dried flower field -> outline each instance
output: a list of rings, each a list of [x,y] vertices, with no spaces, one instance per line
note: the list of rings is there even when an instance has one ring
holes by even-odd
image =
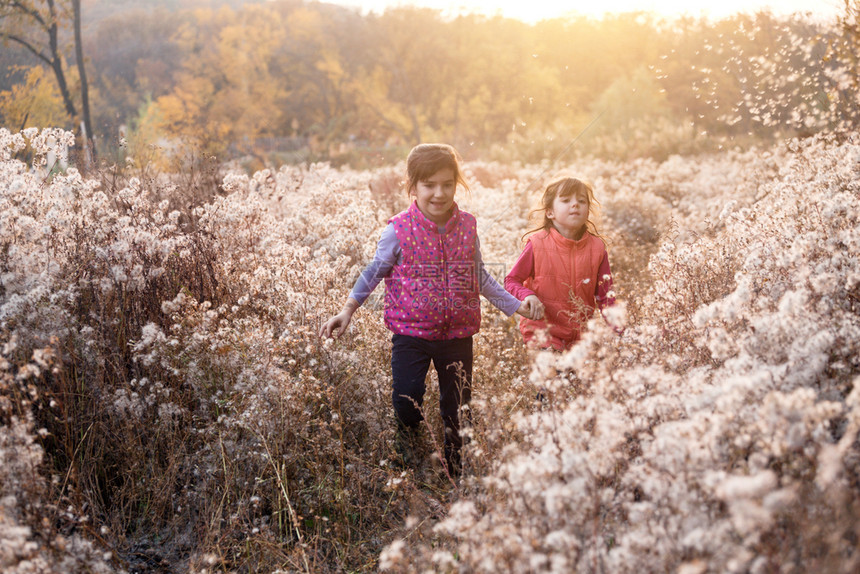
[[[596,319],[584,340],[565,355],[526,354],[514,321],[488,306],[476,344],[475,388],[464,478],[450,481],[435,457],[439,415],[428,408],[425,462],[405,471],[395,465],[387,335],[378,305],[368,302],[340,341],[318,339],[319,324],[340,307],[389,216],[407,205],[398,184],[403,166],[360,172],[319,164],[246,174],[223,172],[217,194],[134,165],[85,178],[73,169],[49,176],[41,162],[53,141],[67,141],[67,134],[48,130],[16,134],[0,129],[0,569],[4,572],[682,572],[856,572],[860,567],[860,143],[855,136],[788,141],[771,149],[620,163],[582,158],[562,167],[596,185],[620,303],[612,312],[627,326],[621,336]],[[460,205],[477,216],[485,263],[500,275],[515,261],[537,191],[560,167],[467,163],[471,192],[459,194]],[[28,145],[34,166],[15,158]],[[538,388],[546,389],[547,401],[534,400]]]

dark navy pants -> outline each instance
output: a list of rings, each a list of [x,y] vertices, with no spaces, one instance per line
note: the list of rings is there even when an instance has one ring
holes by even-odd
[[[439,381],[440,403],[440,414],[445,427],[444,440],[446,461],[459,460],[459,451],[462,444],[460,434],[459,407],[470,402],[473,359],[473,337],[439,341],[432,341],[404,335],[394,334],[392,338],[392,367],[393,383],[392,400],[396,416],[401,425],[412,428],[417,427],[423,418],[420,410],[426,389],[425,380],[431,361],[436,369]]]

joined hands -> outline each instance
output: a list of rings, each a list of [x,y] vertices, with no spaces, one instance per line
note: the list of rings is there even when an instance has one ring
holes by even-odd
[[[543,304],[536,295],[529,295],[523,300],[521,305],[517,311],[517,313],[529,319],[538,320],[543,319],[545,309]]]

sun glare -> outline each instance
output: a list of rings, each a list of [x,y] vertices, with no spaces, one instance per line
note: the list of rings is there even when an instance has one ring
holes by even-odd
[[[723,18],[739,12],[754,12],[760,10],[768,10],[776,14],[802,13],[818,18],[832,18],[841,13],[844,6],[842,0],[709,0],[701,1],[669,0],[616,0],[560,2],[556,0],[531,0],[527,2],[520,0],[335,0],[340,4],[358,7],[366,11],[381,12],[388,8],[400,6],[421,6],[440,10],[447,14],[470,13],[480,13],[488,15],[500,15],[529,22],[564,16],[577,15],[599,18],[609,13],[646,12],[669,18],[684,15],[698,17]]]

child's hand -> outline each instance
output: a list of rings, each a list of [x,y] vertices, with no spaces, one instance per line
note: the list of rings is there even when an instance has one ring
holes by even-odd
[[[342,335],[350,323],[352,315],[359,306],[357,302],[350,298],[341,312],[334,316],[324,323],[320,329],[319,336],[322,338],[337,338]]]
[[[331,318],[323,324],[318,335],[322,338],[338,338],[346,329],[352,317],[342,312],[332,317],[331,317]]]
[[[519,314],[529,319],[538,320],[542,319],[544,315],[544,306],[543,304],[536,295],[529,295],[523,300],[521,305],[517,312]]]

